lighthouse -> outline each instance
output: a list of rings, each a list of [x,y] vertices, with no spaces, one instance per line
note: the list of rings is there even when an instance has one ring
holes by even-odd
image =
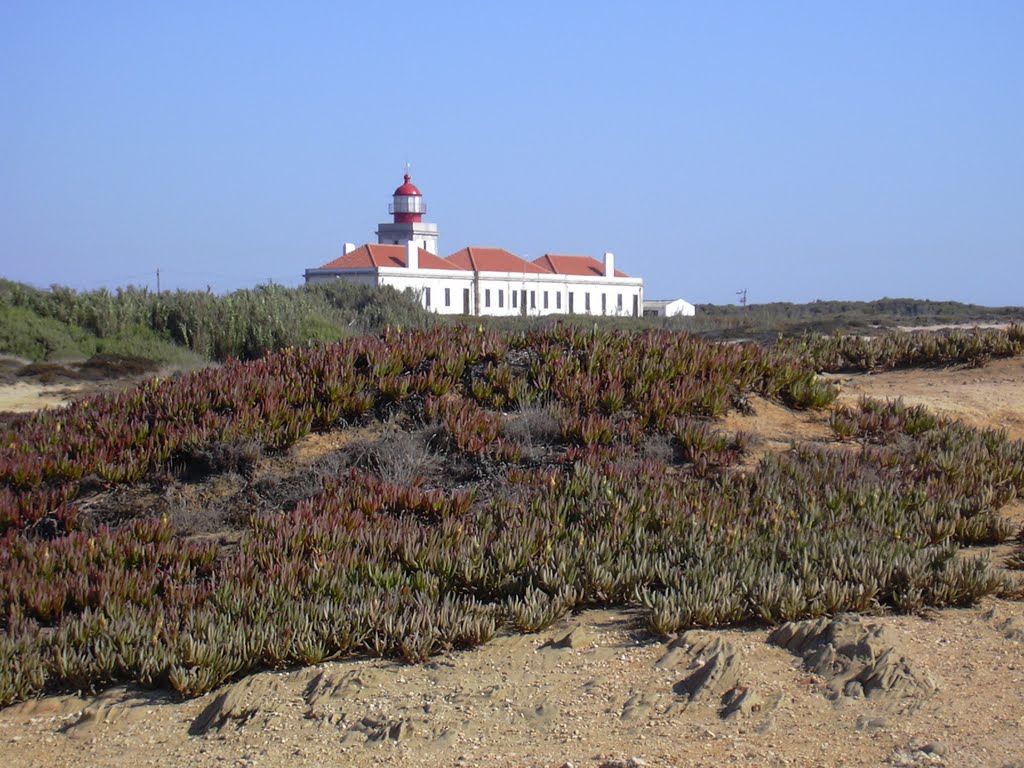
[[[428,212],[422,192],[413,183],[407,166],[402,184],[395,189],[388,210],[391,220],[377,225],[378,243],[344,243],[344,253],[316,268],[304,271],[307,285],[342,280],[358,284],[414,291],[424,309],[441,315],[492,316],[602,315],[640,317],[646,310],[643,279],[623,273],[611,251],[604,254],[603,262],[590,256],[546,253],[532,262],[502,248],[468,246],[443,258],[439,254],[437,225],[423,222]],[[665,306],[658,314],[671,314]]]
[[[412,183],[410,174],[406,171],[403,184],[393,192],[393,201],[389,206],[389,212],[392,216],[392,221],[379,224],[376,232],[379,244],[406,245],[410,243],[434,255],[438,255],[438,225],[424,222],[421,217],[427,212],[421,191]]]

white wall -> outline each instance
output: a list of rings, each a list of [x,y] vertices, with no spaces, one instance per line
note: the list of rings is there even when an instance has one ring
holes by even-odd
[[[677,299],[664,304],[650,305],[644,309],[645,314],[649,316],[667,317],[682,316],[695,316],[695,306],[692,304],[682,299]]]
[[[426,308],[439,314],[473,314],[473,283],[470,273],[458,271],[418,269],[414,270],[396,267],[394,268],[380,268],[379,273],[380,285],[388,285],[400,290],[411,288],[419,295],[421,304]],[[468,291],[468,308],[465,307],[466,291]],[[445,293],[448,289],[447,302]]]
[[[403,245],[409,241],[414,242],[420,247],[434,255],[438,255],[438,228],[436,224],[423,222],[393,223],[384,223],[378,224],[377,235],[379,244],[398,244]]]
[[[632,316],[633,312],[633,296],[637,298],[637,306],[642,308],[642,280],[635,278],[621,278],[611,279],[560,275],[487,272],[479,272],[480,314],[496,316],[540,316],[570,313],[569,293],[573,294],[572,311],[576,314]],[[586,308],[586,294],[590,294],[590,310]],[[523,290],[526,294],[525,312],[523,305]],[[487,301],[487,291],[490,291],[490,307]],[[620,294],[622,298],[621,309],[618,302]],[[545,292],[548,298],[545,307]]]
[[[669,305],[671,312],[670,316],[695,316],[695,306],[684,300],[680,299]]]
[[[496,316],[540,316],[571,313],[569,293],[573,293],[572,312],[579,315],[633,316],[634,296],[642,314],[643,303],[643,281],[639,278],[612,278],[520,273],[435,270],[389,267],[376,270],[306,270],[306,283],[312,283],[343,279],[365,285],[388,285],[400,290],[411,288],[418,294],[424,307],[440,314],[456,315],[460,314]],[[524,313],[522,302],[522,291],[526,291],[526,308]],[[590,297],[589,310],[586,305],[587,293]],[[547,291],[547,307],[543,301]],[[449,291],[446,302],[445,289]]]

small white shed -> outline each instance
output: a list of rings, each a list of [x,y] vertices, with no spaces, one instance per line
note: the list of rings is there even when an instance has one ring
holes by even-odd
[[[673,300],[645,300],[643,303],[643,316],[648,317],[694,316],[696,311],[694,305],[682,299],[675,299]]]

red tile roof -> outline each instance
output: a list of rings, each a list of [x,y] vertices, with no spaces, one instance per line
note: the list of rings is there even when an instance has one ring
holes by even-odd
[[[495,248],[467,247],[448,256],[446,260],[461,270],[545,274],[550,272],[541,265],[529,262],[503,249]]]
[[[319,269],[339,270],[350,269],[370,269],[384,267],[406,267],[406,245],[364,244],[355,250],[321,266]],[[419,269],[429,269],[457,270],[458,267],[420,248],[418,252]]]
[[[604,276],[604,264],[588,256],[561,255],[555,254],[546,254],[532,262],[548,271],[563,275],[586,276]],[[615,269],[614,277],[629,277],[624,273]]]

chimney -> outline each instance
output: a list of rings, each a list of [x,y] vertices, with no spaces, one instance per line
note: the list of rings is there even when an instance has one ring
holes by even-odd
[[[407,267],[411,270],[418,270],[418,246],[415,242],[410,240],[406,244]]]
[[[611,252],[604,252],[604,276],[612,279],[615,275],[614,254]]]
[[[344,245],[344,254],[346,255],[354,251],[356,248],[355,244],[351,242],[345,242]]]

